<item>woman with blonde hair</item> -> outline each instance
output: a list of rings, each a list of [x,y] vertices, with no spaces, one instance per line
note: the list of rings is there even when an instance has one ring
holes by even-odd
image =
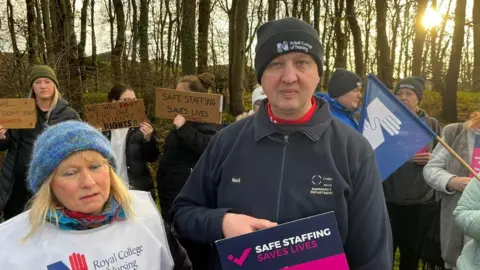
[[[129,191],[125,183],[116,174],[117,164],[108,140],[103,135],[88,124],[76,121],[68,121],[52,126],[40,135],[35,143],[29,168],[27,182],[29,190],[34,193],[29,210],[0,225],[0,246],[9,252],[0,252],[0,265],[6,269],[68,269],[67,264],[73,269],[96,269],[104,267],[111,269],[156,269],[160,270],[181,269],[192,269],[185,252],[171,234],[170,230],[165,230],[161,217],[149,193],[141,191]]]
[[[464,190],[471,181],[472,177],[468,169],[464,166],[440,144],[437,145],[432,153],[432,158],[424,168],[423,172],[426,182],[441,194],[440,235],[441,253],[444,261],[446,269],[466,269],[464,268],[458,268],[457,260],[461,253],[464,246],[471,240],[468,233],[463,233],[468,231],[459,227],[454,224],[454,211],[458,204]],[[473,112],[469,120],[464,123],[458,123],[447,125],[443,131],[443,137],[446,142],[466,163],[471,164],[471,168],[480,167],[475,164],[480,158],[480,153],[474,149],[480,148],[480,112]],[[458,218],[458,209],[456,214]]]
[[[31,129],[14,129],[8,130],[0,126],[0,151],[8,151],[0,175],[0,223],[3,211],[3,216],[6,220],[24,211],[25,205],[32,195],[27,189],[25,185],[27,166],[29,162],[33,144],[38,135],[43,131],[45,127],[67,120],[80,120],[78,113],[70,107],[67,101],[62,98],[58,90],[58,83],[54,70],[48,66],[44,65],[36,65],[31,68],[28,77],[28,84],[30,88],[29,97],[35,100],[37,117],[35,128]]]

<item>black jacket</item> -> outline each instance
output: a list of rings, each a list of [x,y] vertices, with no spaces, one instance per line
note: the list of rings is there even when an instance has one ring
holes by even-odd
[[[211,138],[219,129],[218,125],[193,122],[187,122],[179,129],[173,129],[168,135],[165,141],[164,150],[158,166],[157,175],[157,184],[159,191],[159,195],[162,200],[172,201],[184,185],[191,171],[206,148]]]
[[[159,153],[155,131],[152,135],[150,140],[146,141],[143,134],[138,127],[134,128],[130,128],[127,134],[125,147],[126,163],[129,181],[131,189],[137,190],[150,191],[154,190],[153,180],[148,163],[155,162],[159,155]],[[111,139],[111,131],[102,132],[110,142]]]
[[[208,147],[198,162],[184,187],[174,202],[172,213],[174,227],[180,236],[197,242],[212,244],[223,237],[222,224],[224,215],[227,211],[273,221],[280,224],[334,210],[336,216],[342,241],[350,269],[355,270],[392,269],[392,246],[390,225],[375,156],[369,142],[359,133],[331,116],[327,103],[316,97],[317,111],[306,124],[291,127],[290,132],[284,132],[288,127],[273,124],[267,115],[265,101],[256,114],[234,123],[221,130],[211,141]],[[211,267],[216,270],[221,268],[216,252],[211,252]]]
[[[436,201],[435,190],[426,183],[423,174],[423,168],[425,167],[414,162],[412,158],[395,171],[392,175],[387,178],[383,183],[384,192],[387,203],[391,203],[397,205],[418,205],[428,203],[432,203]],[[416,115],[421,119],[439,136],[441,132],[439,122],[434,118],[429,116],[421,109]],[[427,152],[431,153],[437,144],[436,140],[434,140],[428,144]]]
[[[22,129],[15,129],[13,130],[8,130],[6,140],[0,141],[0,151],[4,151],[8,150],[0,175],[0,212],[2,211],[11,195],[15,179],[15,167],[17,163],[28,164],[30,160],[19,161],[17,160],[19,145],[24,143],[21,137]],[[52,111],[43,128],[53,125],[57,123],[69,120],[81,120],[77,112],[69,106],[68,102],[61,98],[59,98],[57,105]],[[43,130],[42,128],[39,132]],[[31,145],[32,149],[33,145]]]

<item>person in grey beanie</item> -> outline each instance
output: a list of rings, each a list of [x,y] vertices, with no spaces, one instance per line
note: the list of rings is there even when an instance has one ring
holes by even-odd
[[[210,246],[209,269],[214,270],[222,269],[215,242],[221,239],[235,237],[334,210],[349,270],[386,270],[392,268],[391,232],[380,178],[373,150],[363,135],[332,117],[326,102],[313,94],[320,81],[323,69],[323,50],[316,31],[310,24],[295,18],[285,18],[264,23],[257,31],[257,44],[255,50],[255,67],[257,78],[267,98],[262,100],[257,113],[226,126],[214,136],[193,169],[185,185],[174,201],[171,212],[175,231],[183,238]],[[319,269],[310,265],[304,269]],[[251,256],[246,260],[255,260],[256,256]]]
[[[355,73],[342,68],[337,68],[328,82],[328,93],[316,93],[316,96],[323,98],[329,105],[332,115],[346,124],[357,130],[358,128],[358,122],[354,116],[359,112],[359,107],[362,96],[361,92],[362,86],[362,78]]]
[[[440,258],[440,253],[432,254],[435,250],[439,251],[439,232],[434,228],[435,220],[439,220],[439,205],[433,188],[428,185],[423,176],[423,169],[431,157],[431,153],[436,144],[435,140],[427,145],[383,182],[384,191],[392,229],[394,252],[398,247],[400,251],[400,270],[417,269],[420,259],[427,265],[433,263],[433,258]],[[394,90],[394,94],[408,109],[426,123],[435,133],[440,134],[440,126],[438,120],[429,116],[419,106],[423,96],[424,88],[424,78],[415,76],[402,79],[397,84]],[[443,262],[437,262],[436,265],[443,266]]]

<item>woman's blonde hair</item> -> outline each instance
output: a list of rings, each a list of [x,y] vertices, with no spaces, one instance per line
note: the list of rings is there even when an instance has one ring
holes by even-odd
[[[465,127],[471,129],[480,129],[480,112],[478,111],[474,111],[476,112],[471,113],[469,120],[465,122]]]
[[[53,180],[57,172],[58,168],[50,175],[30,201],[27,208],[30,208],[29,217],[31,228],[30,232],[24,237],[24,241],[33,236],[40,227],[44,226],[47,220],[47,215],[49,214],[54,215],[57,221],[56,225],[58,229],[59,227],[58,221],[60,217],[57,214],[56,210],[63,207],[56,199],[50,187]],[[117,175],[112,167],[108,165],[110,174],[110,196],[113,196],[124,211],[127,219],[134,217],[134,212],[132,200],[127,184],[121,179]],[[97,152],[87,150],[87,151],[80,152],[85,160],[92,161],[104,162],[105,164],[109,164],[107,160],[102,155]]]
[[[46,115],[47,122],[47,124],[50,117],[51,113],[56,106],[61,95],[55,83],[54,88],[54,93],[52,97],[52,101],[49,109]],[[36,98],[35,93],[32,84],[31,90],[29,96],[29,98]]]

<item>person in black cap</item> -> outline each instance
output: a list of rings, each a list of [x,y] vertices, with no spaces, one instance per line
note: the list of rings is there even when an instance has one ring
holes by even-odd
[[[435,229],[435,220],[439,220],[439,205],[433,188],[428,185],[423,176],[423,169],[431,157],[431,153],[436,144],[435,140],[427,145],[391,175],[383,183],[385,196],[389,213],[392,230],[394,252],[398,247],[400,251],[400,270],[417,269],[420,259],[429,264],[433,258],[440,258],[440,253],[434,254],[435,250],[439,251],[439,228]],[[429,116],[418,106],[423,97],[424,81],[422,77],[408,77],[399,81],[396,86],[394,92],[397,98],[413,113],[421,119],[436,133],[440,135],[440,126],[438,120]],[[436,265],[444,266],[441,262]],[[413,140],[416,138],[408,138]]]
[[[354,73],[345,69],[337,68],[328,82],[328,94],[324,93],[317,93],[316,96],[323,98],[329,103],[330,109],[333,116],[341,120],[341,121],[357,130],[358,128],[358,122],[355,117],[355,114],[359,112],[359,106],[362,96],[361,91],[362,85],[362,81],[361,77]]]
[[[325,101],[313,95],[319,83],[323,68],[323,50],[318,38],[318,34],[312,26],[296,18],[285,18],[264,23],[258,30],[255,63],[257,78],[267,96],[255,114],[229,125],[214,136],[190,175],[185,185],[173,204],[171,213],[175,230],[182,237],[201,243],[211,244],[210,269],[222,269],[214,244],[217,240],[233,237],[330,211],[335,212],[346,257],[351,270],[392,269],[391,231],[380,178],[373,150],[368,142],[361,134],[332,117]]]

